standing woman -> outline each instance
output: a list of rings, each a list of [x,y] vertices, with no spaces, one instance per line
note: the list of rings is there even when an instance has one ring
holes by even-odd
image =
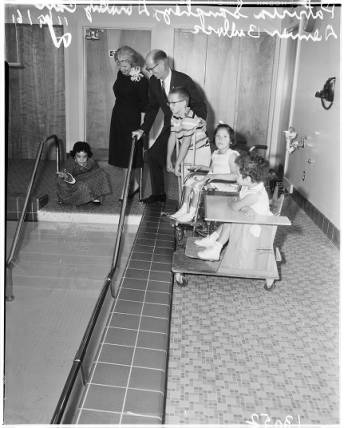
[[[119,69],[116,80],[113,86],[113,90],[116,98],[112,113],[110,129],[109,146],[109,164],[118,167],[123,168],[125,174],[128,167],[132,140],[132,131],[138,129],[143,122],[144,114],[148,101],[148,81],[142,72],[140,65],[140,56],[135,50],[128,46],[121,46],[115,53],[114,58]],[[136,144],[133,162],[133,169],[143,167],[142,140]],[[131,198],[139,191],[139,185],[134,170],[133,172],[128,197]]]

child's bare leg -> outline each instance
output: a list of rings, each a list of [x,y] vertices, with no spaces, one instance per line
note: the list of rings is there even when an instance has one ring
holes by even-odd
[[[220,226],[221,228],[221,229],[219,233],[219,238],[216,240],[223,246],[228,242],[230,234],[231,226],[231,224],[225,223]]]
[[[190,211],[193,207],[195,211],[197,208],[198,201],[200,196],[200,192],[196,189],[193,189],[193,192],[190,204]]]
[[[183,204],[189,205],[188,203],[190,196],[192,192],[192,187],[190,186],[184,186],[184,191]]]
[[[172,213],[171,218],[177,219],[179,217],[187,213],[189,208],[189,201],[188,203],[192,190],[193,189],[189,186],[184,186],[184,195],[182,204],[179,210],[173,214]]]

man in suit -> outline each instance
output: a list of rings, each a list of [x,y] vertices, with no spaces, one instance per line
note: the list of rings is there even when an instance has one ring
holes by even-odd
[[[148,135],[159,110],[160,107],[164,115],[164,124],[162,130],[152,146],[148,149],[147,156],[147,161],[149,165],[152,191],[152,195],[142,201],[148,204],[156,202],[165,202],[166,196],[164,185],[164,169],[166,164],[167,150],[167,145],[170,132],[172,112],[169,106],[167,96],[172,88],[182,87],[187,91],[190,96],[190,108],[194,111],[196,115],[205,119],[207,114],[207,107],[202,95],[191,78],[185,74],[171,69],[168,63],[168,59],[166,53],[160,50],[153,50],[146,56],[146,68],[151,74],[149,82],[149,100],[145,117],[144,122],[139,130],[134,131],[132,134],[140,139],[144,133]]]

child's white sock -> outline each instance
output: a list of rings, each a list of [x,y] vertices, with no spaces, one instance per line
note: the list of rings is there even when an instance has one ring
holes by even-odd
[[[176,218],[187,213],[187,204],[185,203],[183,203],[180,209],[170,216],[172,218]]]
[[[213,233],[201,239],[195,241],[195,244],[199,246],[206,247],[213,245],[213,244],[219,237],[219,235],[217,231],[214,231]]]
[[[221,243],[217,241],[216,241],[209,247],[197,253],[198,257],[204,260],[215,261],[219,260],[222,248],[223,247]]]

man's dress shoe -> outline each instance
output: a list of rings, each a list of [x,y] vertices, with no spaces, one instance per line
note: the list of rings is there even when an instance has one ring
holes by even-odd
[[[149,205],[157,202],[166,202],[166,194],[162,194],[158,195],[152,195],[142,200],[142,202]]]

